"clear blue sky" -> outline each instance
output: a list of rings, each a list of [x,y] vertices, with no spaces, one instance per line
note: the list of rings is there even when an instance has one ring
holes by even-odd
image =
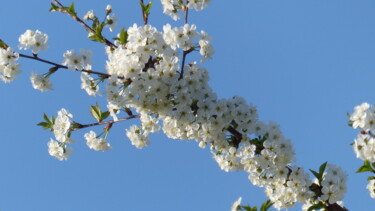
[[[202,12],[190,12],[190,22],[212,35],[216,55],[204,65],[210,72],[210,83],[220,98],[227,98],[237,94],[257,106],[261,121],[273,120],[280,124],[285,136],[292,140],[297,154],[297,164],[308,169],[316,169],[325,161],[341,166],[348,173],[348,190],[344,202],[350,210],[372,211],[375,204],[365,188],[367,175],[353,173],[363,163],[356,158],[350,145],[357,133],[347,125],[346,112],[352,112],[354,106],[366,101],[375,105],[374,81],[375,71],[375,0],[303,0],[253,0],[225,1],[213,0],[210,6]],[[115,125],[108,139],[114,149],[106,152],[95,152],[87,148],[83,136],[85,131],[73,133],[75,152],[68,161],[61,162],[48,155],[47,144],[52,134],[37,127],[36,123],[42,121],[42,114],[54,115],[63,107],[70,111],[80,123],[94,122],[89,113],[89,106],[98,102],[105,106],[104,98],[88,96],[80,87],[79,73],[61,70],[53,76],[54,91],[43,93],[32,89],[29,79],[31,70],[42,74],[48,70],[48,65],[21,59],[23,73],[15,82],[8,84],[0,83],[0,134],[0,211],[139,211],[154,210],[173,211],[228,210],[233,202],[241,195],[245,204],[258,205],[266,199],[262,189],[252,186],[244,172],[226,173],[220,170],[208,150],[201,150],[195,142],[169,140],[162,134],[152,135],[150,147],[139,150],[132,146],[125,135],[125,129],[138,120]],[[63,53],[67,50],[84,48],[94,50],[94,69],[104,71],[105,58],[103,46],[88,40],[87,35],[81,26],[65,15],[48,12],[50,1],[31,1],[13,0],[0,3],[0,38],[16,49],[19,35],[27,29],[39,30],[49,35],[49,51],[40,53],[40,57],[61,62]],[[141,12],[137,1],[104,0],[98,1],[81,0],[75,2],[78,13],[82,16],[87,10],[94,9],[97,15],[103,15],[106,4],[111,4],[119,19],[119,26],[129,27],[134,23],[142,24]],[[160,2],[155,0],[149,23],[161,29],[164,24],[173,21],[162,13]],[[108,33],[108,38],[117,35]],[[297,207],[289,210],[301,210]],[[65,5],[71,1],[64,0]]]

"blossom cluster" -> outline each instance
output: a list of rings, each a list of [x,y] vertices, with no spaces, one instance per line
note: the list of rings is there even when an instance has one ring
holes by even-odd
[[[360,129],[361,131],[357,136],[352,145],[357,157],[358,158],[371,163],[375,163],[375,107],[367,103],[363,103],[355,107],[353,113],[350,117],[350,125],[355,129]],[[374,178],[369,181],[367,188],[369,190],[371,198],[375,198]]]
[[[53,122],[53,126],[52,130],[55,136],[56,140],[51,139],[49,143],[48,144],[48,150],[50,155],[55,157],[60,160],[64,160],[68,159],[72,151],[72,148],[68,147],[67,146],[68,143],[72,143],[75,141],[74,140],[70,138],[71,128],[72,130],[73,124],[73,120],[72,122],[73,115],[68,112],[67,110],[63,109],[62,109],[58,112],[58,116],[55,118]]]
[[[266,124],[258,120],[258,115],[255,107],[246,103],[243,98],[236,96],[230,99],[219,99],[208,84],[208,72],[196,62],[191,62],[180,68],[181,59],[179,55],[203,45],[209,43],[208,37],[204,32],[198,33],[195,25],[186,24],[182,27],[173,28],[169,25],[165,25],[162,33],[150,25],[140,26],[134,25],[128,29],[128,38],[125,46],[120,45],[114,50],[108,50],[107,72],[112,76],[107,80],[106,93],[108,107],[117,110],[124,108],[131,108],[141,114],[142,127],[134,125],[125,131],[133,145],[139,148],[149,145],[149,134],[157,131],[158,120],[162,123],[161,129],[169,138],[184,140],[196,140],[202,148],[209,145],[214,158],[222,170],[227,171],[244,170],[249,173],[249,179],[255,185],[265,188],[267,194],[276,208],[280,209],[293,206],[295,202],[308,203],[315,194],[308,189],[312,182],[302,168],[290,165],[295,160],[294,153],[290,140],[286,139],[281,132],[278,125],[273,122]],[[341,198],[328,197],[323,199],[331,202]],[[201,53],[203,58],[210,54],[207,47],[205,53]],[[338,195],[342,196],[345,191],[341,189]],[[198,44],[193,41],[200,36]],[[151,119],[151,115],[156,118]]]
[[[63,56],[64,58],[62,64],[67,66],[69,70],[81,70],[86,69],[90,70],[91,68],[92,61],[91,60],[92,52],[88,50],[83,49],[79,49],[81,54],[74,53],[76,52],[73,50],[69,50],[65,52]]]
[[[195,9],[197,11],[203,10],[206,6],[207,7],[211,0],[161,0],[161,2],[163,6],[163,12],[168,15],[172,17],[173,20],[177,20],[181,17],[181,13],[180,15],[179,11],[183,11],[187,8],[191,9]]]
[[[34,73],[32,73],[30,78],[33,88],[39,90],[43,92],[53,89],[52,87],[52,83],[50,82],[49,77],[48,75],[41,75]]]
[[[22,72],[19,70],[20,64],[16,62],[19,58],[19,54],[15,52],[14,51],[11,47],[7,47],[6,49],[0,48],[0,76],[1,80],[7,83],[12,81],[16,79],[16,75],[20,74]]]
[[[38,52],[42,50],[46,50],[48,47],[48,35],[43,33],[38,30],[34,31],[30,30],[27,30],[26,32],[19,37],[19,49],[25,49],[23,50],[31,49],[33,54],[38,54]]]
[[[230,171],[245,170],[251,183],[264,188],[274,207],[280,209],[291,207],[297,202],[313,204],[323,201],[329,205],[341,200],[346,190],[346,176],[340,168],[330,165],[321,180],[312,182],[308,174],[300,167],[294,166],[295,154],[290,140],[284,137],[278,125],[273,122],[267,124],[259,120],[256,108],[237,95],[229,99],[220,99],[208,84],[209,78],[208,71],[200,65],[214,55],[210,36],[204,31],[197,31],[196,25],[186,24],[180,27],[173,27],[167,23],[161,31],[148,24],[141,26],[135,24],[126,30],[126,40],[116,39],[115,46],[105,48],[108,56],[106,68],[109,77],[106,79],[105,94],[110,115],[117,121],[117,115],[124,110],[133,110],[140,114],[141,126],[133,125],[124,131],[134,147],[141,148],[150,145],[150,134],[162,130],[170,139],[187,140],[195,140],[201,148],[209,147],[220,168],[226,172]],[[52,118],[51,129],[55,136],[56,141],[52,139],[48,144],[49,154],[60,160],[66,160],[73,150],[66,145],[74,142],[70,136],[77,123],[72,121],[73,115],[62,108],[56,118]],[[162,0],[165,13],[171,15],[173,19],[179,18],[179,11],[187,12],[187,9],[201,10],[209,4],[210,0]],[[65,53],[62,64],[71,70],[83,70],[88,73],[91,68],[91,51],[82,50],[80,55],[71,50]],[[20,38],[20,48],[31,48],[34,55],[46,48],[48,36],[41,33],[28,30]],[[16,67],[11,75],[4,70],[15,65],[19,55],[9,48],[0,50],[0,75],[10,78],[18,72]],[[107,131],[97,136],[93,130],[84,135],[89,149],[105,151],[112,147],[106,140]],[[99,85],[91,75],[82,72],[81,79],[81,87],[90,95],[99,94]],[[52,88],[47,76],[33,74],[31,80],[34,88],[44,91]],[[200,62],[193,61],[185,64],[186,56],[196,50],[201,56]],[[361,122],[364,118],[364,114],[357,114],[352,123],[358,127],[364,127],[368,124]],[[116,16],[108,16],[106,24],[113,30],[116,24]],[[93,11],[89,11],[83,18],[95,22],[97,18]],[[309,189],[314,184],[321,187],[321,193],[315,193]],[[240,199],[233,208],[237,209]],[[107,7],[107,15],[112,9]],[[96,119],[101,122],[101,116]]]
[[[98,137],[94,131],[87,132],[84,136],[87,141],[86,143],[89,148],[94,150],[97,151],[102,150],[100,151],[105,151],[111,148],[110,144],[107,142],[105,138],[98,138]]]

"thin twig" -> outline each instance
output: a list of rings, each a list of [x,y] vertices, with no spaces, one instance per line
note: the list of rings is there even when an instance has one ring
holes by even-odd
[[[144,2],[144,0],[140,0],[141,5],[142,9],[143,24],[146,25],[148,24],[148,18],[146,13],[145,15],[145,12],[143,8]]]
[[[40,58],[36,56],[31,56],[23,54],[20,53],[19,56],[21,57],[30,59],[35,60],[52,65],[58,68],[64,69],[68,69],[68,67],[60,64],[43,59]],[[81,70],[75,69],[75,71],[79,71],[98,75],[103,78],[108,78],[112,76],[109,74],[104,73],[90,70],[83,69]],[[117,77],[120,79],[124,79],[123,77],[119,76]]]
[[[94,29],[93,29],[89,26],[81,19],[76,15],[71,14],[65,10],[63,5],[57,0],[53,0],[53,2],[54,2],[59,6],[61,10],[60,12],[61,12],[70,16],[79,23],[88,31],[95,34],[96,33]],[[105,43],[104,44],[108,46],[113,48],[117,48],[118,47],[108,40],[109,39],[104,38]]]
[[[94,123],[88,124],[83,125],[81,124],[76,123],[77,127],[72,130],[73,131],[89,127],[101,125],[112,124],[119,122],[128,120],[136,118],[140,118],[141,115],[133,115],[125,118],[123,118],[116,120],[112,120],[101,122]]]
[[[185,21],[184,19],[186,25],[188,22],[188,15],[189,7],[188,9],[187,5],[189,2],[189,0],[187,0],[187,3],[185,7],[185,12],[184,10],[185,14]]]
[[[186,56],[194,50],[194,48],[192,48],[186,51],[183,51],[183,55],[182,60],[181,69],[180,76],[178,80],[184,79],[183,78],[184,72],[184,68],[185,64]]]

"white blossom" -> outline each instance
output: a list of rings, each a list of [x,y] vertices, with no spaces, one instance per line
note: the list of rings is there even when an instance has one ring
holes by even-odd
[[[65,145],[51,139],[48,143],[48,151],[50,155],[60,160],[67,160],[70,156],[73,150],[71,149],[73,148],[66,148]]]
[[[85,134],[84,136],[87,142],[86,143],[89,148],[94,150],[97,151],[105,151],[111,148],[110,144],[105,140],[107,139],[102,138],[98,138],[95,132],[94,131],[90,131],[90,132]]]
[[[27,30],[26,32],[19,37],[19,49],[29,49],[31,48],[33,54],[38,54],[38,52],[42,50],[46,50],[48,47],[48,35],[43,33],[38,30],[35,31],[35,32],[31,30]]]
[[[49,77],[47,77],[43,75],[39,75],[33,72],[31,75],[30,79],[32,84],[33,88],[39,90],[43,92],[53,89],[52,86],[51,81],[50,83]]]

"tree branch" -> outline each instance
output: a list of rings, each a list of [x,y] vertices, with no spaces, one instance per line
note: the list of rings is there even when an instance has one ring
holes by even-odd
[[[76,127],[71,131],[73,131],[89,127],[101,125],[112,124],[119,122],[128,120],[136,118],[140,118],[141,115],[134,115],[124,118],[122,118],[117,120],[113,120],[101,122],[94,123],[88,124],[84,124],[84,125],[77,123],[75,123]]]
[[[74,15],[68,12],[64,9],[65,7],[57,0],[53,0],[53,2],[54,2],[58,5],[61,10],[59,11],[70,16],[71,17],[83,26],[88,32],[96,34],[94,33],[96,33],[94,29],[93,29],[89,26],[81,19],[76,15]],[[117,48],[118,47],[108,40],[109,39],[104,38],[104,44],[108,46],[113,48]]]
[[[40,58],[34,55],[35,56],[31,56],[19,53],[20,58],[21,57],[30,59],[35,60],[48,64],[55,66],[57,68],[68,69],[68,67],[60,64],[43,59]],[[109,74],[104,73],[90,70],[83,69],[81,70],[76,69],[75,71],[79,71],[98,75],[103,78],[108,78],[112,76]],[[123,79],[125,78],[121,76],[117,76],[119,77],[118,78]]]

